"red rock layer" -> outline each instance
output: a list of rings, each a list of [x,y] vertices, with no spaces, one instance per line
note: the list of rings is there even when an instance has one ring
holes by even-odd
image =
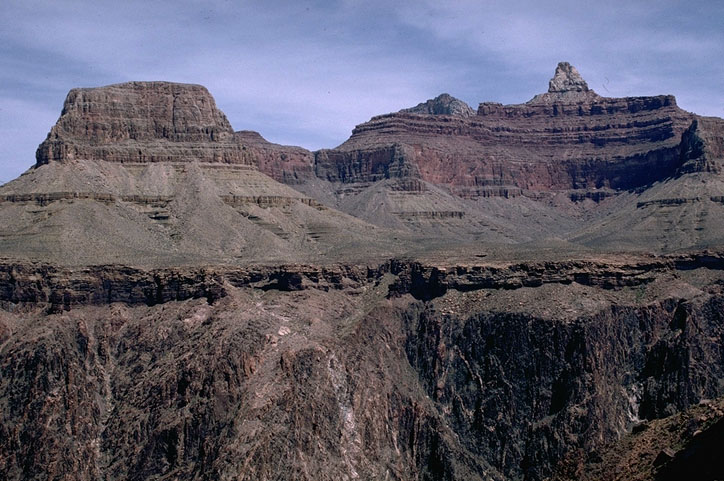
[[[61,116],[37,151],[36,158],[38,166],[52,161],[87,160],[102,160],[114,162],[136,162],[191,161],[251,164],[252,160],[234,139],[234,132],[225,115],[216,106],[214,99],[203,86],[160,82],[130,82],[98,88],[72,89],[67,96]]]
[[[252,131],[239,131],[234,134],[235,141],[242,145],[242,149],[254,159],[254,164],[263,172],[278,181],[288,184],[297,184],[314,177],[314,154],[304,148],[292,146],[285,146],[268,142],[259,133]]]
[[[601,188],[625,189],[644,185],[673,172],[680,164],[679,146],[682,134],[690,125],[695,116],[678,108],[673,96],[641,97],[617,99],[600,97],[591,91],[571,97],[543,95],[526,104],[508,106],[492,103],[481,103],[476,116],[468,118],[448,115],[422,115],[400,112],[376,117],[356,127],[350,139],[335,150],[320,152],[317,156],[316,174],[326,179],[347,182],[365,182],[382,177],[414,174],[429,182],[470,190],[481,186],[502,185],[537,191]]]

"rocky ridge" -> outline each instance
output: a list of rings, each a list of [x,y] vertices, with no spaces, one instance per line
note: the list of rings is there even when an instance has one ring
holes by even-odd
[[[692,123],[694,116],[679,109],[673,96],[644,97],[619,99],[600,97],[590,90],[574,68],[562,62],[558,67],[549,91],[524,104],[507,106],[494,103],[481,103],[475,116],[452,118],[436,115],[419,107],[377,117],[355,128],[349,140],[327,155],[355,155],[356,159],[339,159],[328,164],[322,157],[317,159],[317,174],[330,180],[351,183],[412,174],[424,181],[455,187],[473,187],[497,181],[534,193],[554,190],[603,188],[626,189],[643,186],[669,174],[677,167],[681,135]],[[372,157],[363,164],[362,145],[368,150],[377,145],[386,150],[398,145],[398,151],[404,152],[407,169],[391,169]],[[353,169],[345,175],[340,168]]]
[[[473,116],[475,113],[473,109],[464,102],[451,96],[446,93],[444,93],[435,98],[419,104],[414,107],[402,110],[401,112],[407,112],[415,114],[449,115],[462,117],[465,118]]]
[[[631,249],[640,244],[659,251],[695,246],[706,247],[721,234],[720,229],[707,221],[721,214],[717,200],[722,190],[715,159],[721,157],[723,127],[717,119],[702,118],[680,109],[672,95],[622,98],[603,98],[591,90],[575,68],[562,61],[551,80],[548,91],[521,105],[481,102],[475,115],[455,113],[445,107],[460,102],[446,95],[400,112],[379,116],[355,128],[350,139],[336,148],[315,153],[315,179],[307,179],[296,188],[338,209],[377,224],[415,232],[442,231],[447,237],[486,242],[522,242],[548,237],[562,238],[594,247]],[[668,242],[643,234],[653,217],[667,225]],[[686,198],[705,199],[696,212],[682,207]],[[610,214],[627,209],[625,226]],[[684,194],[696,182],[703,183],[698,195]],[[377,204],[375,215],[369,215],[371,201]],[[609,242],[609,231],[623,234]],[[695,233],[717,232],[711,237]],[[667,190],[665,199],[658,190]]]

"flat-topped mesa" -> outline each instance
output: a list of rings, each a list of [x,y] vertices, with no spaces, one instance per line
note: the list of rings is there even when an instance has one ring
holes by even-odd
[[[464,102],[446,93],[443,93],[435,98],[419,104],[414,107],[400,110],[400,112],[407,113],[441,115],[448,115],[466,118],[474,116],[475,112],[471,107]]]
[[[476,115],[468,115],[457,99],[444,95],[399,112],[378,116],[355,127],[350,138],[337,148],[316,156],[315,174],[328,180],[347,182],[367,182],[409,174],[419,175],[423,181],[447,186],[455,192],[464,191],[464,195],[488,195],[488,185],[503,185],[534,192],[577,189],[634,189],[673,174],[680,165],[679,146],[683,132],[690,126],[694,116],[677,107],[675,98],[669,95],[617,98],[602,97],[590,89],[576,69],[568,63],[560,62],[547,91],[522,104],[481,103]]]
[[[102,87],[74,89],[67,96],[60,118],[36,152],[37,166],[53,161],[90,160],[102,160],[114,162],[159,162],[164,161],[181,162],[190,161],[250,164],[252,160],[234,140],[234,132],[224,113],[218,109],[212,96],[204,86],[164,82],[129,82]]]

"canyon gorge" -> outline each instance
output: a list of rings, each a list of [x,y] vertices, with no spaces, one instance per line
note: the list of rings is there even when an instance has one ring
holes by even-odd
[[[204,86],[166,82],[137,82],[70,90],[58,120],[37,150],[35,166],[0,188],[0,475],[9,480],[182,479],[420,480],[669,479],[720,479],[724,472],[717,448],[724,439],[724,119],[700,116],[680,109],[673,95],[609,98],[595,93],[571,64],[560,62],[546,92],[515,106],[482,101],[476,109],[447,94],[358,125],[341,146],[314,151],[271,143],[252,130],[235,131]]]

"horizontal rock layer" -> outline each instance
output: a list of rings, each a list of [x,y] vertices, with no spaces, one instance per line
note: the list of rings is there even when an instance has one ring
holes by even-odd
[[[163,82],[130,82],[98,88],[73,89],[69,92],[59,119],[37,151],[36,160],[38,166],[54,161],[65,162],[76,160],[100,160],[119,163],[192,162],[238,164],[259,166],[281,180],[292,183],[296,175],[303,175],[311,169],[311,153],[301,148],[281,146],[269,143],[256,133],[244,131],[235,133],[223,112],[218,109],[213,98],[203,86]],[[274,166],[281,162],[287,166],[288,173],[276,172]],[[295,175],[295,169],[302,173]]]
[[[467,118],[431,115],[419,115],[403,112],[376,117],[364,124],[357,126],[349,140],[333,151],[322,151],[317,156],[316,173],[323,178],[348,182],[364,182],[385,177],[413,175],[438,185],[469,186],[482,181],[496,181],[533,191],[591,188],[628,189],[644,185],[674,172],[680,164],[679,149],[682,134],[692,122],[693,116],[679,109],[671,96],[619,99],[598,98],[592,101],[571,103],[539,103],[509,106],[481,103],[476,116]]]
[[[223,295],[224,283],[238,288],[251,287],[267,290],[344,289],[359,287],[368,282],[379,282],[388,273],[397,278],[389,287],[389,296],[409,295],[426,300],[443,295],[449,290],[467,292],[484,289],[515,289],[553,284],[569,285],[573,283],[605,289],[639,286],[651,282],[659,273],[678,270],[685,271],[702,268],[724,271],[724,255],[711,253],[641,258],[634,262],[615,263],[590,260],[510,263],[470,265],[437,266],[414,261],[394,260],[375,266],[353,265],[284,265],[272,267],[223,267],[146,269],[115,266],[97,266],[78,269],[68,269],[46,264],[28,264],[0,261],[0,302],[16,304],[60,304],[66,308],[85,305],[99,305],[116,302],[152,304],[207,296],[211,301]]]

